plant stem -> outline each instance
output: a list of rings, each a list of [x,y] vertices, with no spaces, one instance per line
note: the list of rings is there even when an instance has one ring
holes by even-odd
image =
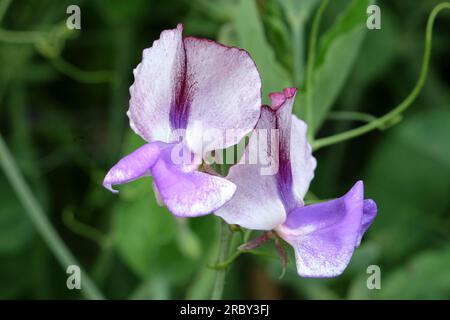
[[[445,9],[450,9],[450,2],[442,3],[434,7],[428,18],[426,29],[425,44],[421,69],[418,81],[413,89],[407,97],[395,108],[381,117],[357,128],[338,134],[316,140],[312,144],[313,150],[317,150],[323,147],[335,144],[361,135],[376,129],[382,128],[387,124],[398,119],[401,115],[414,101],[420,92],[425,82],[428,70],[429,64],[432,41],[432,34],[434,22],[436,17],[439,12]]]
[[[1,135],[0,136],[0,163],[7,177],[30,218],[35,227],[40,234],[65,271],[69,265],[80,265],[69,250],[65,245],[62,240],[52,226],[24,179],[20,172]],[[103,299],[102,295],[91,280],[86,272],[82,272],[82,292],[86,298],[93,299]]]
[[[313,100],[312,102],[313,92],[313,75],[315,60],[317,42],[319,25],[324,11],[328,3],[328,0],[323,0],[314,18],[311,33],[309,44],[308,55],[307,67],[306,78],[306,121],[309,127],[307,132],[308,140],[312,143],[314,139],[314,121],[312,108]]]
[[[366,122],[368,123],[373,121],[377,119],[375,116],[366,113],[354,111],[336,111],[334,112],[330,112],[328,116],[327,115],[327,119],[332,120],[338,120],[357,121]]]
[[[219,264],[224,262],[227,258],[229,251],[231,241],[232,237],[232,232],[226,222],[222,220],[221,223],[220,241],[219,246],[219,250],[217,259],[216,263]],[[212,300],[218,300],[222,299],[224,287],[227,268],[222,268],[224,269],[217,270],[215,280],[211,297]]]
[[[52,64],[58,71],[79,82],[84,83],[90,84],[109,83],[113,83],[117,82],[117,76],[115,72],[106,70],[92,71],[86,71],[79,68],[64,60],[61,56],[57,56],[51,60]]]

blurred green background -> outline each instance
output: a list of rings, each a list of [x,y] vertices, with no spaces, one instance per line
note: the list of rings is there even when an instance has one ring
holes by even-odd
[[[263,78],[263,95],[293,84],[301,90],[294,112],[303,116],[306,59],[312,19],[320,0],[233,0],[97,1],[0,0],[0,131],[31,189],[59,234],[107,298],[171,299],[210,297],[214,272],[206,266],[213,260],[217,244],[219,218],[212,216],[178,221],[156,203],[149,178],[124,185],[117,197],[100,186],[106,171],[122,156],[144,143],[129,128],[126,115],[133,68],[139,63],[143,49],[150,46],[162,30],[183,22],[186,34],[210,38],[249,50],[256,62]],[[336,279],[300,279],[291,263],[285,277],[279,280],[280,266],[278,261],[263,256],[243,255],[232,265],[227,276],[224,298],[311,299],[450,299],[450,177],[449,14],[445,11],[436,20],[429,74],[422,93],[400,122],[391,128],[323,149],[315,153],[319,165],[310,190],[323,199],[341,196],[358,179],[364,179],[367,197],[375,199],[379,207],[378,216],[344,274]],[[425,25],[428,14],[439,1],[380,0],[382,30],[367,30],[366,25],[368,0],[332,0],[326,9],[321,25],[316,59],[313,103],[316,115],[317,138],[356,127],[357,122],[344,120],[347,111],[360,111],[380,116],[400,103],[413,87],[419,74],[423,50]],[[82,292],[65,288],[67,275],[37,232],[2,170],[0,174],[0,298],[83,298]],[[66,7],[76,3],[81,9],[81,30],[68,31],[66,27]],[[382,290],[368,290],[366,268],[373,263],[381,267]],[[270,243],[264,250],[273,252]]]

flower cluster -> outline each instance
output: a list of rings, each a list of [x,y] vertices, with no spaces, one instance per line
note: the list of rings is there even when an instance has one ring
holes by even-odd
[[[341,198],[305,206],[303,199],[313,178],[316,162],[306,137],[307,125],[291,113],[297,92],[296,88],[285,88],[283,92],[270,94],[271,106],[261,105],[261,80],[255,64],[247,52],[237,48],[224,46],[209,40],[182,36],[183,27],[180,23],[175,29],[165,30],[151,48],[144,50],[142,61],[134,71],[135,81],[130,90],[131,97],[128,114],[131,128],[148,143],[121,159],[107,174],[102,185],[114,192],[111,186],[128,182],[147,175],[152,175],[156,195],[176,217],[194,217],[214,212],[228,223],[254,230],[273,231],[294,248],[298,274],[307,277],[332,277],[342,273],[365,232],[373,221],[377,211],[374,201],[364,199],[363,184],[360,180]],[[239,143],[249,133],[250,138],[239,163],[231,167],[227,176],[222,177],[203,164],[206,153],[224,149]]]

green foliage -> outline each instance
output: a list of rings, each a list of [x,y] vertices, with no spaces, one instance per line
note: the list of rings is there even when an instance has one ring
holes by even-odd
[[[36,1],[11,2],[4,15],[0,11],[0,30],[24,30],[32,33],[0,33],[0,132],[56,231],[108,298],[162,299],[169,298],[205,299],[210,297],[215,274],[208,266],[215,260],[218,243],[218,217],[210,216],[187,220],[174,218],[155,198],[150,177],[121,186],[119,196],[113,195],[101,187],[103,176],[115,161],[145,143],[129,129],[126,114],[133,68],[140,62],[143,47],[148,47],[161,31],[183,21],[186,34],[207,37],[248,50],[255,61],[262,76],[264,102],[268,103],[267,94],[287,86],[300,88],[294,112],[304,119],[307,55],[311,24],[321,0],[273,0],[117,1],[79,1],[82,12],[82,30],[69,32],[64,27],[68,2]],[[281,268],[272,242],[257,250],[257,255],[241,254],[227,273],[226,298],[256,298],[260,282],[265,284],[264,293],[276,298],[335,299],[450,299],[449,199],[450,179],[450,103],[447,58],[450,50],[445,30],[449,18],[441,15],[434,31],[433,50],[428,81],[418,101],[392,128],[316,153],[318,168],[310,191],[322,199],[338,196],[357,179],[364,179],[367,196],[377,201],[379,214],[343,275],[334,279],[302,279],[297,276],[290,249],[289,268],[284,278],[279,279]],[[326,122],[331,110],[355,111],[381,115],[399,103],[410,90],[421,63],[425,19],[438,0],[424,2],[411,13],[409,0],[377,1],[382,13],[382,30],[366,30],[366,9],[372,0],[332,0],[326,8],[319,29],[318,43],[312,75],[312,107],[315,132],[325,135],[353,127],[353,122]],[[0,298],[79,298],[79,294],[65,290],[65,272],[37,233],[23,206],[2,173],[0,177]],[[382,290],[368,290],[366,268],[373,263],[381,267]],[[89,226],[100,237],[86,237],[70,224],[64,223],[62,214],[69,211],[76,224]],[[235,250],[241,239],[238,232],[231,248]],[[262,273],[261,279],[252,276]]]
[[[234,18],[232,22],[232,29],[236,34],[237,41],[234,43],[230,43],[224,38],[218,40],[230,45],[235,45],[244,48],[250,53],[256,64],[263,80],[263,99],[267,104],[268,100],[267,95],[271,92],[279,91],[282,88],[290,85],[291,81],[287,73],[276,60],[274,52],[267,41],[255,2],[251,1],[240,0],[235,12]]]
[[[372,3],[372,0],[353,0],[330,28],[325,32],[321,38],[320,45],[317,56],[316,63],[313,70],[312,81],[313,92],[312,103],[314,127],[317,132],[326,116],[342,89],[354,63],[367,30],[365,24],[367,17],[365,12],[368,5]],[[300,115],[304,115],[304,109],[300,109],[303,103],[299,102],[300,110]]]

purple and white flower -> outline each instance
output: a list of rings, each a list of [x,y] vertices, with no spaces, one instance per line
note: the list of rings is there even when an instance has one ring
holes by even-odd
[[[174,216],[190,217],[208,214],[221,207],[234,195],[236,188],[235,184],[224,178],[199,171],[198,169],[204,154],[213,150],[224,149],[237,143],[254,128],[260,115],[261,103],[261,80],[255,64],[246,51],[237,48],[224,46],[209,40],[182,36],[183,25],[179,24],[177,28],[163,31],[159,39],[154,42],[152,47],[144,50],[142,61],[134,71],[135,82],[130,88],[130,100],[128,114],[131,128],[148,143],[122,159],[108,172],[103,182],[104,186],[114,192],[111,186],[125,183],[150,174],[154,180],[155,191]],[[236,129],[236,134],[232,138],[224,139],[225,130]],[[174,154],[180,154],[185,161],[174,161]]]
[[[359,246],[362,237],[376,216],[377,208],[373,200],[364,200],[362,181],[357,182],[346,195],[340,198],[311,205],[305,206],[303,199],[313,178],[316,162],[306,137],[307,125],[291,113],[296,93],[296,88],[287,88],[281,93],[272,93],[270,97],[272,106],[262,106],[260,119],[255,130],[278,130],[277,147],[267,146],[263,163],[278,161],[278,172],[274,175],[261,175],[261,165],[249,165],[242,161],[230,169],[227,179],[234,183],[238,188],[234,197],[215,213],[229,223],[255,230],[273,230],[283,239],[292,246],[295,252],[298,275],[306,277],[332,277],[341,274],[349,263],[355,247]],[[259,134],[251,137],[242,159],[252,152],[251,148],[261,145],[251,139],[258,139]],[[270,150],[276,150],[278,156],[271,154]]]

